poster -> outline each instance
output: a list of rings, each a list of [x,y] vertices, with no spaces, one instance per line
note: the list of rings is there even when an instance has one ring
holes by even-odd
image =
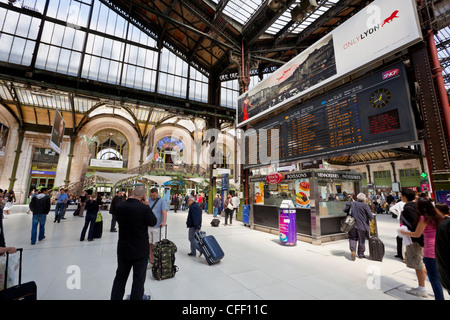
[[[6,126],[0,123],[0,156],[3,157],[5,156],[7,140],[9,131],[9,128]]]
[[[255,204],[262,205],[264,204],[264,183],[262,182],[258,182],[256,183],[255,184]]]
[[[436,194],[437,199],[436,200],[437,203],[444,203],[450,206],[450,191],[437,191]]]
[[[309,179],[300,179],[295,181],[295,195],[296,199],[295,204],[297,208],[307,209],[311,208],[310,199],[310,184]]]
[[[61,150],[64,133],[65,127],[65,122],[62,116],[58,110],[55,110],[54,122],[53,125],[51,135],[50,144],[50,148],[54,150],[56,153],[60,154]]]

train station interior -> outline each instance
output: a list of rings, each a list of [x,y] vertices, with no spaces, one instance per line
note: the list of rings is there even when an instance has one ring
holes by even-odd
[[[172,279],[157,281],[147,269],[144,292],[152,300],[224,300],[232,302],[272,300],[435,300],[436,294],[430,280],[426,278],[426,295],[418,296],[406,292],[417,285],[416,272],[399,256],[398,234],[401,223],[390,209],[407,189],[436,203],[450,205],[450,2],[443,0],[103,0],[0,0],[0,189],[4,190],[0,247],[23,248],[22,282],[35,281],[37,288],[36,300],[109,300],[117,265],[117,245],[120,232],[112,232],[111,200],[121,191],[125,197],[133,197],[135,189],[144,185],[147,199],[154,187],[167,208],[167,238],[176,244],[177,273]],[[353,261],[349,247],[349,233],[341,231],[347,203],[361,194],[373,215],[367,237],[365,258]],[[209,266],[203,257],[191,257],[186,220],[190,215],[189,196],[201,207],[202,230],[215,237],[226,255],[218,262]],[[80,205],[86,191],[99,197],[102,235],[91,242],[78,240],[85,221]],[[45,223],[45,240],[30,243],[34,219],[29,207],[31,199],[46,188],[52,203]],[[384,242],[384,260],[375,262],[369,254],[369,241],[373,235]],[[64,219],[55,222],[61,188],[68,196]],[[224,200],[231,196],[238,202],[229,209]],[[210,224],[217,214],[220,221],[218,229]],[[182,315],[184,305],[178,304],[174,315]],[[125,293],[130,293],[133,276],[129,277]],[[444,287],[444,297],[449,300],[449,288]],[[229,210],[233,223],[227,224]]]

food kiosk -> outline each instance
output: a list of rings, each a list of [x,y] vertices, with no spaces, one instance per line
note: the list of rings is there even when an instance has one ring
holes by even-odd
[[[292,200],[296,207],[296,219],[298,240],[318,245],[322,243],[346,238],[348,236],[340,231],[340,225],[342,220],[346,215],[343,210],[350,197],[358,194],[362,189],[362,175],[351,171],[306,170],[281,174],[277,173],[266,176],[253,176],[249,178],[250,192],[250,213],[249,220],[250,226],[254,229],[279,234],[279,209],[283,200]]]

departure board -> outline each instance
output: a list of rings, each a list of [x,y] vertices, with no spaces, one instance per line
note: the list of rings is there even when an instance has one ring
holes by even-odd
[[[279,160],[269,159],[278,163],[307,159],[322,159],[342,155],[360,152],[364,150],[385,149],[417,141],[413,112],[411,107],[409,91],[404,68],[400,63],[373,74],[322,97],[301,105],[295,106],[289,111],[275,116],[254,126],[254,134],[249,136],[246,142],[246,168],[268,164],[261,161],[272,155],[271,148],[275,147],[279,149]],[[278,141],[273,141],[271,133],[275,129],[279,130]],[[267,130],[268,134],[262,134],[263,130]]]

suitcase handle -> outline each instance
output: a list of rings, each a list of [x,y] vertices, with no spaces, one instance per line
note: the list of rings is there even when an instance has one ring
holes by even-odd
[[[9,253],[10,252],[6,252],[6,262],[4,278],[4,290],[6,290],[7,289],[8,275],[9,254]],[[19,285],[21,284],[22,276],[22,258],[23,248],[16,248],[17,251],[20,252],[19,271]]]
[[[167,225],[166,223],[165,230],[165,239],[167,239]],[[160,240],[162,237],[162,227],[160,224]]]

